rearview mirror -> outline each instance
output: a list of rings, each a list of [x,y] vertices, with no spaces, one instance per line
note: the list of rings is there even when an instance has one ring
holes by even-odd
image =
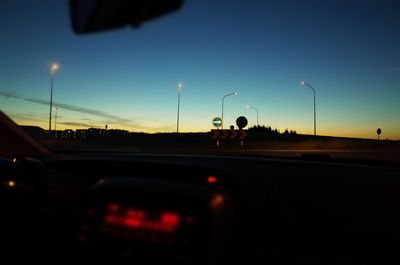
[[[70,12],[73,31],[78,34],[82,34],[107,30],[124,27],[129,25],[133,27],[138,27],[144,22],[148,20],[157,18],[164,15],[177,10],[182,6],[183,0],[166,0],[160,1],[138,0],[70,0]]]

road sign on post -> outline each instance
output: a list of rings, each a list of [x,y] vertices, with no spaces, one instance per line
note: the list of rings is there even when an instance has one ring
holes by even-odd
[[[239,138],[241,141],[241,146],[245,145],[244,144],[243,140],[247,135],[247,133],[242,130],[243,128],[247,126],[248,122],[247,118],[243,116],[241,116],[237,118],[236,123],[239,128],[240,132],[241,132],[241,136]]]
[[[382,132],[381,128],[378,128],[377,131],[378,137],[378,141],[380,139],[380,135]]]
[[[225,130],[215,129],[211,130],[212,135],[211,138],[217,140],[216,144],[217,144],[218,147],[220,144],[220,140],[227,139],[228,139],[232,140],[237,139],[241,141],[241,146],[243,146],[243,139],[247,137],[247,132],[243,130],[242,129],[247,126],[248,122],[246,118],[242,116],[241,115],[238,119],[237,117],[236,123],[239,128],[239,130],[235,130],[233,125],[230,126],[230,130]],[[215,117],[212,122],[215,127],[219,128],[222,124],[222,119],[218,117]]]
[[[212,121],[213,126],[217,128],[221,127],[222,125],[222,118],[218,117],[215,117]]]
[[[245,127],[247,126],[248,122],[247,118],[243,116],[241,116],[236,119],[236,123],[240,130],[241,130]]]

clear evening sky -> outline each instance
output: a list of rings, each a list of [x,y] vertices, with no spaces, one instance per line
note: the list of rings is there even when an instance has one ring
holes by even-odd
[[[313,111],[312,90],[299,84],[304,79],[317,90],[317,134],[355,137],[376,138],[376,128],[382,128],[382,138],[400,139],[400,2],[381,0],[317,0],[279,0],[241,1],[187,0],[180,11],[147,23],[135,31],[130,28],[77,37],[71,30],[67,0],[30,1],[2,0],[0,6],[0,109],[21,125],[36,125],[47,129],[48,122],[50,82],[49,65],[57,61],[61,67],[55,78],[54,99],[58,112],[57,129],[99,127],[117,128],[145,132],[172,132],[176,129],[177,83],[181,81],[184,85],[181,96],[181,131],[208,131],[212,128],[211,118],[221,115],[221,99],[226,94],[236,91],[240,94],[225,99],[225,127],[229,127],[239,115],[248,117],[250,125],[255,125],[256,112],[244,106],[251,105],[259,109],[261,123],[281,130],[290,129],[307,134],[313,134]]]

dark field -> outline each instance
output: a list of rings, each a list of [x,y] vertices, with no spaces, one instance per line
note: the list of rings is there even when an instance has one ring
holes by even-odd
[[[400,141],[362,139],[354,138],[344,138],[324,136],[296,135],[281,135],[249,134],[243,142],[242,147],[240,140],[225,139],[220,141],[220,145],[216,146],[216,140],[211,139],[211,133],[199,133],[165,134],[138,134],[140,133],[122,137],[107,137],[96,139],[91,139],[78,141],[70,140],[71,141],[53,139],[41,141],[55,151],[82,151],[95,152],[99,151],[112,152],[130,152],[184,154],[240,155],[283,157],[296,157],[300,156],[319,159],[336,158],[347,158],[367,160],[377,160],[400,161]]]

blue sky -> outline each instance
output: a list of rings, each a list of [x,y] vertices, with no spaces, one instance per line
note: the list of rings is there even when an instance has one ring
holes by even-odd
[[[48,127],[48,106],[21,99],[31,98],[48,101],[50,86],[49,64],[56,61],[62,66],[55,79],[54,102],[102,112],[110,116],[95,115],[91,112],[81,112],[59,107],[57,128],[84,128],[90,126],[116,128],[147,132],[174,131],[176,127],[177,83],[181,81],[185,84],[181,96],[181,131],[209,131],[212,118],[221,114],[221,97],[236,90],[239,94],[225,99],[225,127],[234,123],[237,116],[247,116],[251,125],[257,121],[254,110],[245,108],[249,103],[260,110],[260,123],[280,129],[294,129],[301,133],[313,133],[312,90],[299,85],[300,80],[305,80],[316,88],[317,96],[318,134],[358,137],[375,138],[376,128],[381,127],[383,138],[400,139],[400,17],[400,4],[395,1],[306,0],[298,1],[220,1],[188,0],[180,11],[145,24],[139,29],[128,28],[97,34],[78,36],[73,33],[70,26],[67,1],[33,1],[5,0],[0,5],[0,95],[12,95],[0,98],[0,109],[20,124]]]

